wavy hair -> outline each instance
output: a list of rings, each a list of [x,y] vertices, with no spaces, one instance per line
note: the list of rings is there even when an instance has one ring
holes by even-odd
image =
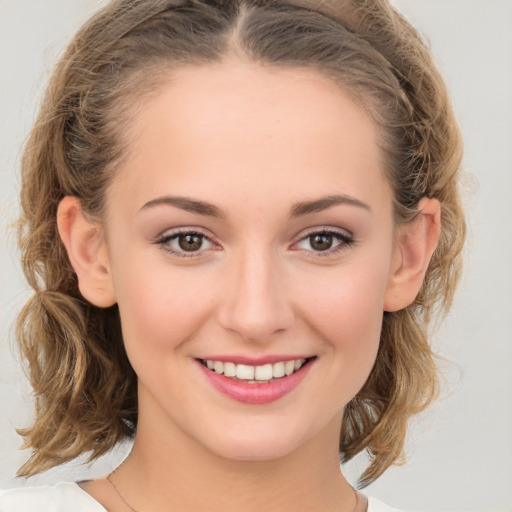
[[[181,66],[200,66],[232,56],[260,65],[287,68],[307,67],[329,77],[369,112],[379,130],[386,174],[393,187],[396,223],[410,222],[418,213],[417,206],[422,197],[438,198],[442,207],[441,235],[416,302],[401,311],[384,314],[379,351],[372,371],[363,388],[345,408],[340,438],[340,458],[346,462],[365,449],[370,455],[370,464],[359,480],[362,487],[377,479],[389,465],[401,461],[408,418],[424,409],[438,393],[438,373],[433,352],[426,338],[431,313],[448,311],[460,272],[465,223],[458,191],[458,177],[462,152],[461,138],[446,88],[423,40],[406,19],[385,0],[113,0],[93,17],[75,35],[54,71],[36,123],[27,142],[22,162],[21,218],[18,225],[25,274],[35,293],[18,317],[17,336],[35,394],[36,417],[33,425],[20,431],[33,455],[17,474],[28,477],[88,452],[92,461],[124,438],[134,436],[137,422],[137,379],[124,350],[117,306],[101,309],[87,302],[79,292],[76,278],[58,234],[55,214],[60,200],[68,194],[79,198],[85,213],[95,219],[103,219],[105,191],[128,150],[130,118],[151,94]]]

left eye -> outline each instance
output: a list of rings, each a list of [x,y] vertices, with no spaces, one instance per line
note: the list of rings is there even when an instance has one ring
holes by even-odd
[[[184,253],[195,253],[206,250],[211,249],[214,245],[204,234],[195,232],[183,232],[165,236],[157,242],[162,245],[164,249],[174,254],[185,255]]]
[[[295,246],[300,249],[317,252],[332,252],[342,248],[351,244],[352,240],[350,236],[342,233],[329,231],[320,231],[311,233],[299,241]]]

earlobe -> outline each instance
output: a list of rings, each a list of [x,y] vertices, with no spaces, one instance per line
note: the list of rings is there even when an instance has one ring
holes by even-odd
[[[406,307],[413,303],[421,287],[432,256],[437,245],[441,224],[441,205],[437,199],[423,198],[418,205],[419,213],[415,219],[410,223],[399,227],[396,251],[384,302],[384,310],[390,312],[397,311]]]
[[[85,217],[79,199],[75,197],[67,196],[59,204],[57,214],[57,223],[59,234],[67,252],[71,264],[77,275],[80,292],[90,302],[99,307],[110,307],[116,302],[113,290],[108,254],[101,227]]]

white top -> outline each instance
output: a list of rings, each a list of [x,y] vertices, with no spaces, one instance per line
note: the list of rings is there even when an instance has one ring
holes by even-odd
[[[0,491],[0,512],[108,512],[105,508],[81,488],[77,483],[71,482],[63,482],[52,486],[26,487]],[[392,508],[378,500],[372,498],[368,498],[368,512],[400,512],[396,509]]]

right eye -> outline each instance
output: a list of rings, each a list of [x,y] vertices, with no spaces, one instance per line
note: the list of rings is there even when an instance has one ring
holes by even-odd
[[[163,250],[179,257],[192,257],[200,255],[205,251],[209,250],[215,247],[213,243],[207,236],[202,233],[194,231],[184,231],[186,230],[172,233],[168,233],[159,238],[155,243],[161,246]]]

